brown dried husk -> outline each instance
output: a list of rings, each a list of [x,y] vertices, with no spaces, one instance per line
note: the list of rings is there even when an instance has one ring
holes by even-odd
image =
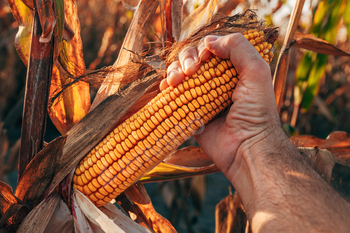
[[[186,39],[180,42],[175,43],[169,48],[164,51],[165,59],[167,66],[178,59],[178,55],[184,47],[191,46],[198,46],[206,36],[211,35],[215,35],[222,36],[234,33],[242,33],[252,29],[263,30],[265,34],[266,40],[269,43],[274,44],[274,43],[278,36],[277,28],[267,28],[263,21],[259,20],[254,10],[248,10],[241,14],[237,14],[233,16],[226,16],[219,13],[213,17],[212,21],[199,29],[193,33]]]

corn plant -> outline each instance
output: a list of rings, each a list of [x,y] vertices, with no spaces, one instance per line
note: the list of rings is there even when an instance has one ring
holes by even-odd
[[[142,182],[149,182],[185,178],[219,171],[214,164],[210,162],[200,148],[192,146],[176,150],[165,159],[166,155],[179,146],[202,125],[209,122],[215,115],[229,105],[229,96],[239,76],[229,61],[213,58],[194,76],[190,77],[177,87],[178,93],[172,87],[159,94],[158,86],[166,66],[175,60],[180,48],[187,45],[197,45],[202,37],[209,34],[244,33],[268,62],[272,61],[272,43],[277,34],[275,29],[260,31],[261,23],[251,11],[228,18],[223,16],[213,17],[218,10],[228,14],[228,3],[233,9],[240,1],[229,2],[222,5],[213,0],[207,0],[183,20],[183,1],[171,1],[140,0],[116,60],[112,66],[93,71],[86,71],[83,55],[76,1],[7,0],[19,27],[15,42],[16,51],[28,70],[19,157],[19,171],[17,187],[14,194],[8,185],[1,181],[0,205],[1,209],[0,229],[7,233],[12,231],[25,232],[67,231],[90,232],[177,232],[171,223],[156,212]],[[293,45],[319,53],[349,55],[328,42],[314,36],[295,34],[304,1],[297,1],[292,13],[288,28],[274,72],[275,98],[280,110],[282,105],[289,61],[289,47]],[[295,136],[290,139],[298,147],[316,147],[321,149],[310,149],[309,155],[314,167],[327,181],[331,180],[332,170],[335,164],[349,165],[348,159],[350,139],[347,133],[334,132],[325,140],[307,136]],[[222,232],[226,229],[246,229],[246,218],[238,196],[231,194],[218,205],[216,211],[216,232]],[[233,81],[223,79],[223,87],[210,94],[215,97],[207,108],[208,112],[196,110],[206,102],[204,96],[206,79],[211,79],[211,67],[214,66],[229,78],[236,77]],[[153,49],[160,51],[144,55],[143,39],[148,33],[158,7],[161,29],[158,46]],[[44,146],[43,136],[45,131],[47,112],[62,136]],[[163,132],[157,127],[142,143],[147,146],[138,153],[136,147],[128,153],[131,143],[136,144],[146,135],[136,133],[144,127],[154,128],[156,123],[163,126]],[[101,84],[90,107],[89,85]],[[172,132],[170,128],[178,122],[187,123],[186,131]],[[181,109],[171,103],[177,99],[183,104],[191,101],[188,109]],[[111,204],[117,195],[117,203],[128,213],[129,218]],[[111,183],[110,175],[122,178],[123,184]],[[115,159],[104,155],[112,151],[124,158]],[[349,12],[349,4],[342,3],[338,6],[345,12]],[[154,112],[149,117],[142,119],[151,106]],[[100,183],[94,186],[95,179],[85,180],[95,174]],[[169,143],[170,149],[160,143],[166,139]],[[131,157],[139,160],[140,164],[130,163]],[[155,138],[159,140],[155,147],[148,148],[148,144],[156,143]],[[113,141],[114,135],[127,138]],[[267,41],[257,41],[263,34]],[[333,28],[340,15],[337,10],[337,20],[333,20]],[[348,18],[343,19],[349,29]],[[232,20],[236,26],[228,26]],[[100,185],[108,179],[108,185]],[[107,167],[109,173],[101,171]],[[129,131],[134,127],[134,135]],[[197,161],[193,167],[193,157]],[[186,86],[195,86],[191,90]]]

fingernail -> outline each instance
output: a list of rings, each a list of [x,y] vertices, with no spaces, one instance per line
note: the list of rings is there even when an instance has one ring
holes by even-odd
[[[205,40],[209,43],[214,42],[220,38],[220,36],[210,35],[206,37]]]
[[[202,57],[201,56],[206,50],[205,46],[202,42],[198,47],[198,57]]]
[[[195,60],[192,58],[187,58],[184,62],[184,70],[187,71],[190,67],[194,65]]]
[[[194,135],[198,135],[202,133],[204,131],[205,127],[205,125],[202,126],[196,131]]]
[[[178,72],[177,71],[176,69],[173,69],[167,72],[167,77],[169,77],[173,75],[173,74]]]

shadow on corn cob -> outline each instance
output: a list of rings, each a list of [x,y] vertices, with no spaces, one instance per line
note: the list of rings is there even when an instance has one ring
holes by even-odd
[[[169,154],[195,133],[200,127],[208,123],[219,113],[232,103],[231,96],[240,76],[229,60],[222,60],[214,55],[206,61],[202,63],[199,69],[194,75],[186,77],[177,87],[169,87],[154,98],[144,107],[117,127],[98,144],[77,166],[73,179],[73,186],[84,194],[97,206],[101,206],[115,198],[160,162]],[[273,45],[275,38],[273,40],[266,38],[266,31],[259,31],[255,29],[244,32],[243,34],[257,50],[265,61],[269,63],[273,56]]]

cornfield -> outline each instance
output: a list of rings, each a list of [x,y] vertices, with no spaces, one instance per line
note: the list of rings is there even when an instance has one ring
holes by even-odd
[[[203,63],[195,75],[186,78],[180,85],[160,91],[159,84],[165,76],[167,67],[176,60],[185,46],[198,46],[206,35],[225,35],[236,32],[241,33],[252,43],[271,68],[277,106],[285,131],[294,145],[309,156],[313,168],[339,193],[349,202],[350,167],[350,93],[350,0],[340,1],[323,0],[313,1],[256,1],[244,0],[164,1],[146,0],[62,1],[0,0],[0,214],[0,232],[245,232],[249,230],[249,224],[239,197],[215,165],[198,146],[193,136],[210,121],[232,104],[230,97],[240,76],[230,61],[214,57]]]

